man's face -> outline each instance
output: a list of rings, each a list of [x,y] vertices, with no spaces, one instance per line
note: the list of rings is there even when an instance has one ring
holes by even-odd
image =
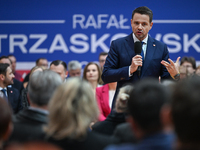
[[[75,70],[70,70],[69,73],[70,77],[80,77],[81,75],[81,69],[77,69]]]
[[[149,16],[145,14],[143,14],[135,13],[132,19],[131,18],[131,22],[132,30],[136,37],[141,41],[145,39],[146,38],[149,31],[152,28],[153,22],[150,23],[149,20]]]
[[[40,59],[37,65],[38,66],[45,66],[43,67],[48,68],[48,61],[45,59]]]
[[[186,68],[188,75],[192,75],[195,71],[195,69],[193,69],[193,67],[191,63],[186,61],[187,62],[184,62],[181,66],[181,67]]]
[[[101,69],[103,70],[103,67],[105,63],[107,55],[101,55],[99,58],[99,64]]]
[[[57,66],[56,67],[53,63],[50,67],[50,71],[51,70],[57,73],[61,76],[62,80],[64,81],[67,76],[67,71],[65,70],[63,65],[61,64],[60,64]]]
[[[13,56],[9,56],[9,58],[12,62],[12,69],[14,73],[16,69],[16,58]]]
[[[6,86],[13,84],[14,83],[13,80],[14,76],[15,77],[10,66],[7,68],[5,79],[4,82],[5,87]]]

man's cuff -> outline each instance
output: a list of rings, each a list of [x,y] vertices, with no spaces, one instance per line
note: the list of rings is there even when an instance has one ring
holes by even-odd
[[[133,76],[133,74],[130,74],[130,65],[129,67],[129,77]]]

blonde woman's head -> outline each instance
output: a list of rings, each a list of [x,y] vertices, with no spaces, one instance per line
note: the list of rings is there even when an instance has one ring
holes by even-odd
[[[98,117],[98,109],[95,98],[91,85],[86,81],[79,78],[70,78],[64,83],[56,90],[54,95],[51,100],[49,106],[49,123],[46,129],[47,135],[52,136],[57,139],[61,139],[66,137],[74,139],[78,139],[83,137],[85,136],[90,123]]]

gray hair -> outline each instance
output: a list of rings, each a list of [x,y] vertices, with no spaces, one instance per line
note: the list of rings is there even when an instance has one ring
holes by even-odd
[[[28,87],[28,92],[30,100],[35,104],[39,105],[37,106],[42,106],[47,105],[56,88],[61,84],[62,84],[62,80],[60,76],[56,73],[50,70],[46,70],[42,72],[39,71],[35,72],[31,75],[31,76]]]
[[[79,69],[81,69],[81,63],[77,62],[79,61],[73,60],[69,62],[68,65],[68,71]]]

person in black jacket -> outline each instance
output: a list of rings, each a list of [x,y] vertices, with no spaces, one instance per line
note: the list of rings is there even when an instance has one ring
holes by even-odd
[[[13,117],[14,129],[11,136],[9,140],[9,142],[24,142],[33,140],[37,140],[41,138],[42,138],[43,132],[43,125],[47,123],[47,117],[48,113],[47,106],[50,99],[55,89],[61,84],[62,84],[62,80],[60,76],[56,73],[52,71],[48,70],[44,70],[46,71],[40,72],[41,71],[34,72],[31,76],[29,83],[28,90],[28,97],[30,101],[30,107],[27,107],[29,108],[23,110],[19,113]]]

